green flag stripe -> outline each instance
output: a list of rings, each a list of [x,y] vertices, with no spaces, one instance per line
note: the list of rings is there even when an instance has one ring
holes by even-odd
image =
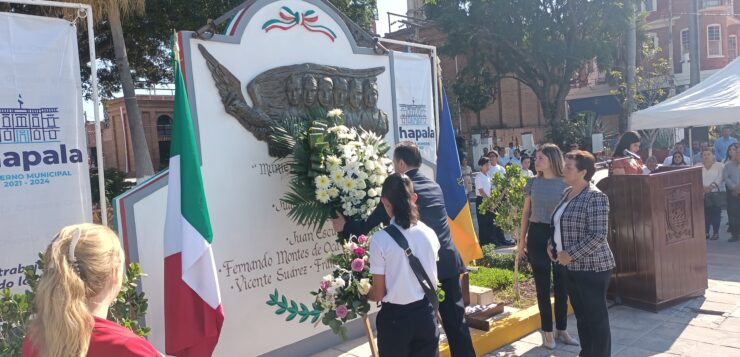
[[[181,183],[181,214],[202,236],[207,242],[212,243],[212,233],[207,204],[204,192],[198,153],[187,95],[179,61],[175,61],[176,79],[176,89],[174,107],[170,157],[180,156],[180,178],[170,176],[170,180],[179,179]]]

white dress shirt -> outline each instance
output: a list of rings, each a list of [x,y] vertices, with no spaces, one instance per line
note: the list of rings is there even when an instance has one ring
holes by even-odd
[[[419,301],[425,297],[424,292],[412,269],[404,251],[386,231],[382,230],[373,235],[370,245],[370,256],[369,261],[371,274],[385,276],[386,294],[382,299],[383,302],[403,305]],[[438,237],[433,230],[420,221],[405,230],[396,224],[393,218],[391,222],[403,233],[414,256],[418,258],[435,287],[437,283],[437,262],[440,245]]]

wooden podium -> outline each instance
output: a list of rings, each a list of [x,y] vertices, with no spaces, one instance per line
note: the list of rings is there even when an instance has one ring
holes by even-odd
[[[700,167],[692,167],[669,170],[649,175],[631,175],[611,176],[600,181],[598,185],[601,190],[608,194],[610,202],[610,232],[608,240],[616,261],[616,265],[608,296],[629,306],[656,311],[690,298],[703,295],[707,286],[707,249],[704,228],[702,171]]]

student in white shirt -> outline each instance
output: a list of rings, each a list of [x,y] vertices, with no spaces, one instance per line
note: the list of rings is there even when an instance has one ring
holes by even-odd
[[[479,243],[482,248],[485,245],[496,243],[494,242],[492,229],[493,221],[493,212],[487,211],[483,214],[477,209],[481,204],[484,198],[490,197],[491,191],[491,180],[487,173],[490,169],[490,160],[484,157],[479,160],[478,164],[480,168],[480,171],[475,173],[476,203],[476,211],[479,230]]]
[[[487,176],[489,177],[489,181],[493,178],[496,173],[500,173],[501,175],[505,175],[506,171],[504,167],[499,164],[501,155],[495,151],[491,151],[487,154],[490,161],[490,167],[487,172]],[[499,246],[510,246],[514,245],[514,243],[506,239],[504,232],[497,226],[491,222],[491,227],[490,227],[493,237],[491,242]],[[483,244],[482,240],[480,244]]]
[[[528,156],[524,155],[521,159],[522,176],[527,178],[531,178],[535,176],[533,172],[529,169],[531,162],[531,158]]]
[[[382,306],[376,320],[378,349],[381,357],[392,356],[439,356],[438,346],[439,336],[434,308],[426,296],[410,265],[405,252],[386,231],[382,230],[373,235],[370,245],[370,271],[373,275],[371,288],[367,296],[370,301],[382,301]],[[408,175],[396,173],[388,177],[384,182],[381,195],[381,201],[394,226],[401,232],[407,241],[413,255],[417,257],[435,287],[437,283],[437,268],[436,263],[440,244],[435,232],[419,220],[419,213],[415,203],[417,197],[413,190],[413,185]]]
[[[500,155],[495,151],[489,151],[487,158],[489,158],[490,166],[486,173],[489,178],[493,177],[495,173],[499,173],[504,176],[505,172],[505,168],[499,164],[500,162]]]

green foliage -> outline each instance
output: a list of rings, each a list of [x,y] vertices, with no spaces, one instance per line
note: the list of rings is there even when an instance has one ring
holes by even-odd
[[[513,233],[519,227],[521,220],[524,201],[524,187],[526,184],[526,177],[522,176],[522,168],[518,165],[507,165],[505,169],[505,174],[496,173],[491,180],[492,185],[491,196],[483,200],[478,209],[481,213],[491,209],[494,213],[494,223],[505,232]]]
[[[127,177],[125,173],[114,168],[109,168],[104,170],[105,180],[105,193],[106,199],[109,203],[117,196],[123,193],[134,186],[133,183],[125,181]],[[91,173],[90,177],[91,187],[91,191],[93,203],[99,203],[99,195],[98,176],[97,171]]]
[[[377,0],[329,0],[334,6],[367,31],[371,31],[375,20],[378,18],[377,7]]]
[[[616,70],[611,71],[610,75],[618,84],[618,89],[610,91],[621,101],[625,112],[630,112],[647,108],[656,104],[666,99],[669,93],[671,75],[670,65],[667,59],[659,56],[662,51],[661,47],[653,48],[648,42],[644,42],[642,46],[641,57],[641,62],[635,69],[635,83],[630,85],[626,82],[626,78],[622,71]],[[628,105],[630,97],[634,103],[635,107],[628,109]]]
[[[597,58],[600,68],[607,68],[615,57],[614,44],[628,28],[631,14],[625,0],[550,0],[546,1],[478,0],[427,0],[427,17],[439,24],[447,35],[447,40],[441,51],[449,55],[463,54],[469,57],[485,59],[485,64],[500,74],[510,75],[531,88],[540,102],[545,117],[553,127],[559,125],[565,99],[570,89],[570,83],[575,73],[587,62]],[[481,64],[475,61],[468,65],[478,69]]]
[[[478,265],[483,267],[504,269],[513,271],[515,266],[515,261],[516,255],[511,253],[496,253],[494,244],[489,244],[482,247],[483,257],[477,261]],[[525,274],[531,274],[531,268],[527,263],[518,265],[521,272]]]
[[[469,273],[470,285],[490,288],[494,290],[500,290],[512,287],[514,284],[514,275],[513,271],[507,269],[479,267],[476,271],[472,271]]]
[[[292,321],[296,316],[300,316],[299,322],[303,323],[310,317],[312,318],[310,322],[313,323],[317,322],[321,315],[321,311],[317,307],[315,303],[311,305],[310,309],[303,303],[297,303],[293,300],[288,300],[285,295],[279,295],[278,290],[275,289],[274,293],[269,295],[269,300],[265,303],[270,306],[277,306],[278,308],[275,312],[276,315],[280,315],[287,312],[288,314],[285,321]]]
[[[625,74],[619,70],[614,70],[609,74],[619,86],[610,92],[618,98],[622,106],[621,120],[625,121],[632,112],[650,107],[663,101],[668,98],[672,84],[671,66],[667,59],[659,56],[663,49],[652,47],[652,39],[642,43],[640,62],[635,69],[635,81],[632,85],[627,83]],[[641,130],[641,137],[650,149],[660,137],[673,137],[672,130],[661,129]]]
[[[28,325],[35,312],[33,303],[40,278],[43,273],[43,257],[41,253],[35,266],[26,267],[24,271],[25,278],[30,288],[21,294],[12,294],[10,289],[3,289],[0,293],[0,356],[20,356],[22,344]],[[139,321],[146,313],[148,303],[144,294],[136,291],[137,284],[144,275],[139,264],[133,262],[127,269],[124,282],[120,292],[110,309],[108,318],[129,329],[140,336],[146,336],[151,329],[139,326]]]
[[[460,106],[477,114],[480,120],[480,112],[486,108],[495,98],[495,91],[497,80],[490,72],[482,59],[476,59],[476,65],[468,64],[459,74],[452,88],[457,100],[460,104]]]
[[[143,292],[137,291],[138,283],[144,275],[141,266],[137,263],[131,263],[128,267],[125,273],[125,278],[120,291],[109,311],[108,319],[132,331],[139,336],[147,336],[150,331],[150,327],[143,327],[139,324],[140,318],[145,315],[148,308],[148,300]]]
[[[329,205],[323,204],[315,199],[316,192],[312,180],[321,173],[322,160],[321,151],[313,151],[310,138],[311,132],[318,132],[342,123],[341,117],[329,117],[322,109],[314,109],[309,113],[308,118],[319,118],[314,120],[287,119],[272,129],[270,141],[280,148],[281,152],[294,154],[287,159],[291,168],[291,179],[288,192],[281,200],[291,207],[288,216],[300,225],[306,225],[320,229],[324,223],[333,213],[333,208]]]

